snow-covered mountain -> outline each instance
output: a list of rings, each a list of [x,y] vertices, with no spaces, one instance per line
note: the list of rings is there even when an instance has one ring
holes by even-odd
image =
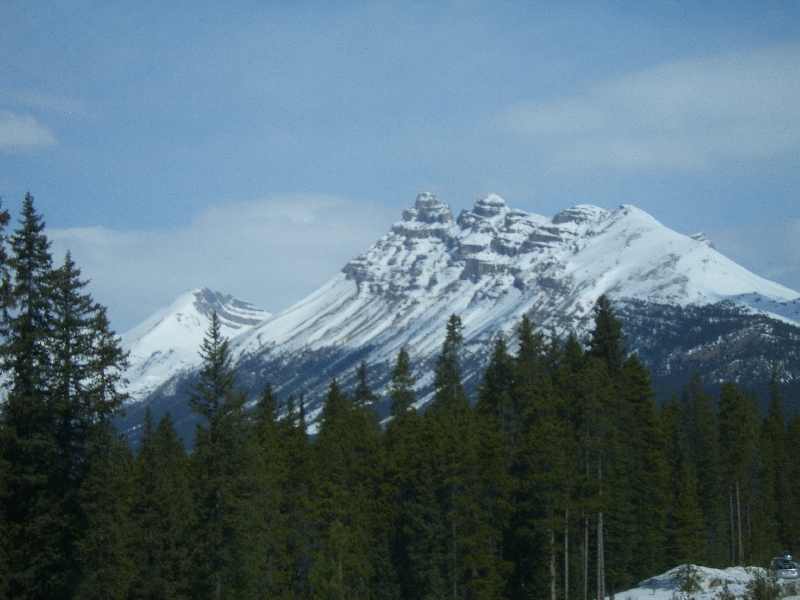
[[[671,310],[673,321],[697,316],[704,306],[722,307],[736,332],[757,317],[798,337],[800,350],[800,294],[757,276],[721,255],[703,235],[688,237],[667,228],[646,213],[630,205],[608,210],[589,205],[575,206],[550,218],[511,209],[496,194],[480,199],[471,211],[462,211],[458,217],[432,194],[421,194],[388,233],[323,286],[282,313],[260,321],[257,312],[231,341],[242,385],[255,391],[268,379],[280,395],[305,393],[310,421],[317,418],[325,390],[333,376],[346,386],[361,359],[368,363],[377,391],[387,382],[391,365],[402,346],[411,355],[423,405],[430,390],[433,361],[442,344],[447,318],[456,312],[464,324],[465,351],[464,368],[467,385],[479,380],[491,342],[499,335],[511,336],[523,313],[548,332],[586,334],[595,300],[604,293],[614,301],[623,318],[655,330],[664,312]],[[139,384],[139,371],[128,371],[134,400],[155,402],[164,407],[182,401],[180,390],[187,380],[184,374],[158,384],[170,372],[151,368],[149,385]],[[156,336],[145,351],[137,349],[146,336],[132,332],[124,337],[132,355],[153,357],[165,336]],[[647,349],[647,332],[629,341],[630,350]],[[198,341],[204,332],[203,327],[193,334]],[[160,319],[172,319],[169,308]],[[134,331],[150,330],[144,324]]]
[[[252,329],[236,342],[239,357],[270,351],[283,353],[331,347],[354,349],[378,345],[374,359],[393,357],[403,345],[420,355],[438,350],[443,336],[443,325],[452,312],[461,316],[467,341],[495,336],[499,328],[508,331],[525,314],[533,315],[536,324],[564,333],[589,314],[601,293],[616,299],[628,298],[677,305],[706,304],[729,300],[800,323],[800,294],[755,275],[731,261],[705,243],[670,230],[639,209],[627,205],[611,211],[583,204],[548,218],[511,209],[495,194],[479,200],[472,211],[463,211],[456,220],[450,209],[430,194],[420,194],[414,208],[404,211],[403,220],[364,254],[347,264],[339,275],[288,310]]]
[[[229,339],[234,339],[271,316],[268,312],[255,308],[249,303],[206,289],[198,289],[183,294],[131,330],[121,336],[122,346],[128,353],[129,366],[126,373],[127,384],[126,389],[134,403],[147,399],[169,381],[199,365],[201,361],[199,350],[210,323],[211,315],[216,311],[220,322],[222,334]]]

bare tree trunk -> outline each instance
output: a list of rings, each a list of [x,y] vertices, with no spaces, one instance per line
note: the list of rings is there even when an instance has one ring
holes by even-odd
[[[221,596],[221,583],[218,545],[216,539],[214,542],[214,549],[212,559],[212,565],[214,576],[214,596],[215,600],[220,600]],[[218,488],[215,492],[215,501],[214,514],[215,526],[220,527],[221,518],[220,513],[220,492]]]
[[[744,564],[744,553],[742,537],[741,509],[739,485],[738,477],[735,482],[735,487],[737,511],[738,529],[738,545],[739,561],[738,563],[740,566]]]
[[[598,492],[600,499],[600,506],[598,510],[597,525],[597,596],[598,600],[604,600],[605,596],[605,576],[604,553],[603,511],[602,508],[602,459],[598,456],[598,482],[600,485]]]
[[[736,537],[734,519],[734,512],[733,489],[731,485],[729,485],[729,495],[730,529],[730,557],[731,565],[736,565]]]
[[[589,555],[588,551],[589,543],[589,527],[588,518],[584,512],[582,517],[584,526],[583,539],[581,546],[581,555],[582,581],[583,591],[582,600],[588,600],[588,569]]]
[[[564,600],[569,600],[569,507],[565,511],[564,541]]]
[[[452,524],[453,546],[453,596],[454,600],[458,598],[457,587],[457,560],[456,531],[456,526],[454,521]]]
[[[551,525],[549,530],[550,558],[549,562],[550,580],[550,600],[556,600],[556,563],[555,540],[555,532]]]

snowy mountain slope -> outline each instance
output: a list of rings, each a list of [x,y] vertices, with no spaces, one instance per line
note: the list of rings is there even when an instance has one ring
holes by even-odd
[[[138,402],[147,398],[173,377],[196,367],[201,361],[199,350],[209,325],[212,313],[216,311],[220,321],[222,334],[230,339],[237,337],[271,316],[268,312],[258,309],[247,303],[205,288],[186,292],[174,300],[171,304],[152,315],[139,325],[121,336],[122,348],[129,353],[129,366],[126,372],[128,383],[126,390],[130,396],[130,402]]]
[[[750,273],[705,244],[670,230],[642,211],[625,205],[611,212],[589,205],[576,206],[550,219],[509,209],[497,195],[480,199],[472,212],[463,212],[458,219],[432,195],[422,194],[400,222],[368,251],[345,266],[343,272],[301,302],[237,339],[237,352],[240,356],[272,348],[284,352],[333,346],[356,348],[372,345],[380,346],[379,359],[394,355],[403,344],[424,355],[437,349],[441,341],[444,321],[454,312],[462,316],[465,339],[482,339],[511,326],[524,314],[534,313],[537,324],[564,331],[590,312],[598,296],[605,293],[613,298],[632,298],[668,304],[704,304],[729,300],[800,322],[788,303],[797,303],[798,293]]]
[[[630,348],[647,348],[666,317],[683,325],[671,332],[677,353],[693,351],[686,341],[689,329],[705,332],[719,317],[717,307],[728,307],[726,334],[736,348],[753,346],[743,332],[753,330],[753,319],[766,319],[765,335],[777,338],[774,351],[785,357],[800,352],[795,333],[800,334],[800,294],[755,275],[718,253],[703,235],[688,237],[666,228],[644,211],[625,205],[611,211],[588,205],[575,206],[550,218],[508,208],[502,199],[492,194],[479,200],[473,209],[456,216],[431,194],[421,194],[388,233],[323,286],[282,313],[233,332],[232,347],[241,385],[255,394],[269,380],[280,396],[304,393],[310,422],[317,418],[329,381],[336,377],[346,390],[361,359],[369,364],[373,387],[381,393],[400,347],[410,352],[422,406],[430,396],[433,364],[444,337],[446,320],[455,312],[463,319],[465,343],[463,367],[466,386],[477,386],[492,341],[497,335],[511,336],[523,313],[548,332],[587,334],[593,306],[601,293],[610,296],[629,323],[640,324]],[[131,371],[131,388],[152,394],[146,397],[166,410],[184,400],[191,363],[182,363],[183,372],[158,385],[159,377],[170,376],[166,361],[160,371],[154,367],[146,372],[153,377],[146,387],[137,378],[139,371]],[[142,356],[155,357],[160,338],[154,336],[152,345]],[[703,335],[690,343],[700,346],[719,342]],[[695,314],[701,307],[712,307],[712,314]],[[661,362],[677,360],[672,353],[660,357]],[[780,323],[789,329],[775,328],[770,323]]]

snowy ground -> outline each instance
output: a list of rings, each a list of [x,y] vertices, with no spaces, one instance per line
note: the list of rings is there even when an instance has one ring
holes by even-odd
[[[775,580],[768,571],[754,567],[733,567],[722,570],[691,565],[684,565],[644,581],[636,588],[617,594],[615,600],[732,600],[736,598],[746,598],[756,600],[767,600],[776,596],[768,593],[762,594],[754,593],[754,587],[759,579],[767,586],[774,585],[779,586],[777,596],[792,600],[800,600],[800,579],[790,580]]]

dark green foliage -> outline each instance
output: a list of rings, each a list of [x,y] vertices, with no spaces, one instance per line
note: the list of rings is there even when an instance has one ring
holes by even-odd
[[[783,405],[783,395],[780,387],[777,367],[774,365],[770,387],[770,405],[759,432],[761,470],[758,485],[763,494],[763,505],[765,513],[765,551],[771,550],[775,554],[782,549],[798,547],[796,532],[800,531],[800,498],[792,493],[791,477],[795,468],[790,458],[790,446],[797,444],[788,436]]]
[[[617,470],[621,472],[623,485],[618,486],[615,491],[620,500],[630,527],[627,538],[622,540],[626,557],[625,571],[628,584],[644,580],[649,574],[661,572],[670,566],[662,553],[653,552],[649,549],[664,547],[666,540],[665,526],[667,499],[667,469],[664,438],[649,374],[645,367],[634,354],[623,363],[618,386],[620,403],[619,431],[621,451]]]
[[[702,564],[707,554],[707,543],[703,518],[694,477],[691,472],[684,406],[673,397],[662,406],[660,418],[666,447],[667,483],[667,494],[665,532],[667,537],[667,543],[665,549],[665,557],[668,567],[686,563]]]
[[[788,441],[786,451],[787,465],[785,497],[786,505],[786,537],[785,547],[791,550],[796,554],[800,548],[800,443],[796,442],[800,439],[800,414],[794,412],[788,420],[786,431],[786,437]]]
[[[379,512],[379,487],[383,470],[383,460],[380,429],[376,413],[365,401],[352,401],[340,391],[334,379],[326,398],[322,421],[314,450],[318,472],[317,517],[321,531],[314,569],[311,578],[316,597],[325,598],[353,597],[360,598],[373,598],[378,578],[377,564],[380,557],[388,555],[388,547],[381,544],[380,532],[377,527]],[[371,395],[368,388],[361,393],[366,397]]]
[[[670,557],[675,564],[704,564],[707,553],[708,542],[703,533],[704,524],[694,479],[687,462],[683,462],[672,512],[670,533],[671,533]]]
[[[262,507],[265,530],[263,551],[266,561],[261,576],[266,593],[269,597],[278,598],[289,593],[291,581],[291,572],[285,551],[290,534],[288,530],[286,508],[287,487],[291,477],[285,423],[277,420],[278,412],[277,400],[268,382],[258,400],[255,413],[255,432],[262,456],[260,464],[264,470],[261,477],[263,488],[259,491],[263,497]]]
[[[189,486],[189,463],[182,440],[178,436],[168,412],[155,427],[148,406],[143,427],[144,432],[133,467],[130,514],[132,569],[131,598],[145,599],[188,598],[191,573],[187,540],[192,539],[194,509]]]
[[[252,421],[244,407],[244,395],[235,389],[227,341],[221,334],[218,318],[214,312],[201,352],[203,360],[199,381],[194,388],[191,403],[194,410],[204,417],[205,423],[198,425],[192,462],[192,489],[197,512],[197,522],[192,546],[194,568],[193,595],[216,598],[253,598],[261,595],[263,583],[260,576],[263,571],[265,557],[261,551],[265,532],[262,484],[263,468]]]
[[[748,533],[743,521],[746,521],[746,512],[753,513],[753,503],[752,488],[755,483],[758,455],[758,417],[755,401],[744,396],[732,382],[726,382],[722,387],[718,403],[720,446],[723,469],[724,486],[728,489],[729,500],[730,547],[733,551],[731,555],[735,564],[743,565],[752,555],[752,538],[747,545],[742,537]],[[744,553],[746,545],[751,552]]]
[[[782,550],[800,548],[800,419],[795,412],[786,422],[777,366],[774,371],[767,417],[759,422],[755,399],[730,382],[712,399],[698,377],[686,387],[683,403],[670,399],[657,411],[650,374],[636,355],[626,358],[621,327],[606,297],[599,298],[594,327],[586,352],[574,337],[545,339],[528,318],[521,319],[516,355],[497,337],[474,408],[461,381],[462,322],[453,314],[436,367],[432,402],[423,416],[418,414],[408,352],[400,350],[388,389],[393,411],[383,434],[363,361],[351,396],[332,380],[313,444],[307,434],[304,402],[289,396],[283,408],[268,383],[249,412],[244,394],[236,389],[229,348],[215,313],[201,351],[203,362],[190,406],[202,419],[189,458],[168,414],[156,427],[148,410],[136,459],[111,424],[125,396],[118,391],[125,359],[103,309],[92,301],[69,254],[59,268],[53,270],[41,219],[27,196],[21,224],[10,241],[11,256],[0,238],[0,327],[3,333],[2,359],[10,386],[0,419],[0,598],[376,598],[572,598],[610,595],[666,569],[687,562],[724,566],[737,562],[762,562]],[[0,237],[8,216],[0,211]]]
[[[288,597],[311,598],[313,591],[311,581],[317,532],[314,512],[315,472],[311,445],[307,435],[304,421],[294,407],[293,397],[289,396],[286,403],[286,414],[279,424],[279,429],[284,440],[288,472],[288,476],[282,491],[282,512],[286,520],[286,548],[281,559],[284,567],[289,574]]]
[[[9,597],[36,598],[78,596],[108,597],[125,587],[126,568],[124,491],[127,480],[128,450],[110,423],[125,396],[117,390],[125,360],[103,310],[83,291],[86,285],[68,253],[61,268],[53,270],[42,218],[35,211],[31,195],[26,195],[20,225],[10,240],[12,279],[6,277],[4,264],[1,284],[4,340],[1,354],[10,383],[0,422],[1,464],[5,465],[1,507],[6,527],[8,578],[5,582]]]
[[[357,386],[353,394],[353,401],[362,406],[368,406],[375,402],[378,398],[370,389],[367,379],[367,368],[366,363],[362,360],[357,370]]]
[[[86,460],[88,469],[77,496],[82,510],[81,524],[83,531],[74,548],[74,555],[79,571],[79,578],[73,599],[110,599],[124,597],[129,588],[133,568],[129,556],[129,543],[128,536],[131,529],[128,520],[128,506],[131,459],[130,451],[125,441],[107,418],[92,429],[89,436]]]
[[[729,494],[723,482],[723,464],[719,442],[718,420],[712,404],[712,398],[704,392],[702,382],[699,377],[695,377],[686,388],[683,400],[686,412],[686,431],[689,455],[691,459],[691,471],[694,476],[699,500],[703,515],[706,538],[708,545],[708,553],[703,563],[714,566],[726,566],[730,561],[729,526],[728,522],[729,508]]]
[[[390,395],[392,400],[391,409],[392,416],[396,418],[407,412],[412,405],[416,400],[413,388],[415,382],[411,373],[409,357],[404,347],[399,351],[396,363],[392,373],[392,378],[390,386]]]
[[[459,353],[462,340],[460,319],[454,315],[448,324],[447,335],[437,363],[435,400],[426,413],[417,443],[418,466],[413,497],[408,499],[408,515],[412,520],[406,525],[409,543],[407,551],[411,564],[407,589],[412,596],[421,597],[462,596],[478,598],[494,597],[504,588],[508,565],[503,559],[501,543],[504,521],[504,458],[493,443],[494,436],[483,436],[476,415],[464,393],[460,378]]]
[[[625,351],[621,344],[622,340],[622,326],[615,316],[609,300],[605,295],[601,295],[597,301],[594,312],[594,322],[595,326],[589,343],[588,356],[597,358],[605,362],[611,375],[616,375],[621,369]]]

